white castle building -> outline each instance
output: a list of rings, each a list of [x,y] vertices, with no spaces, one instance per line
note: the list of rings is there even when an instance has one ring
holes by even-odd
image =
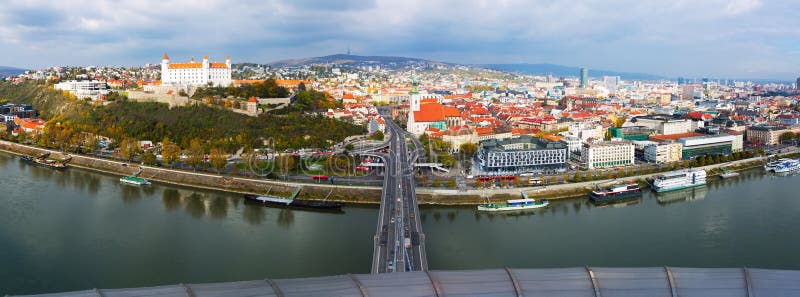
[[[164,54],[161,65],[161,77],[162,85],[184,86],[189,85],[206,85],[210,84],[214,86],[229,86],[231,83],[231,60],[229,55],[224,62],[210,62],[206,55],[201,62],[196,62],[193,57],[189,63],[170,63],[168,54]]]

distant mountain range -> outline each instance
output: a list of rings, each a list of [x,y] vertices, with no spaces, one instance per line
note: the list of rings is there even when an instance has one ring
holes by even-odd
[[[4,66],[0,66],[0,78],[9,76],[14,75],[23,74],[26,70],[17,68]]]
[[[552,64],[483,64],[473,66],[508,72],[516,72],[531,75],[551,75],[555,77],[576,77],[580,76],[580,67],[575,67]],[[623,79],[632,80],[662,80],[668,78],[661,76],[652,74],[640,73],[623,72],[604,70],[597,70],[589,68],[589,77],[614,76],[619,76]]]
[[[448,63],[438,62],[415,58],[387,56],[365,56],[342,54],[335,54],[327,56],[285,60],[270,63],[268,64],[275,67],[294,66],[317,64],[323,64],[327,63],[343,65],[358,64],[377,64],[381,65],[398,64],[422,63],[445,64],[450,64]]]

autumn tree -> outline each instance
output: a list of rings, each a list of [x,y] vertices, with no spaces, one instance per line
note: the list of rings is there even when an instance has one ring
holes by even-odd
[[[297,161],[294,156],[288,155],[281,155],[276,157],[275,158],[275,165],[279,172],[283,174],[287,174],[291,172],[297,168]]]
[[[136,140],[129,138],[124,138],[119,144],[119,152],[120,158],[128,162],[130,162],[139,152],[139,144]]]
[[[201,163],[202,165],[205,152],[201,140],[197,138],[193,138],[190,142],[189,148],[187,152],[187,163],[191,165],[195,170]]]
[[[212,148],[210,151],[210,158],[211,164],[216,170],[218,174],[220,173],[223,168],[227,165],[227,155],[225,151],[219,148]]]
[[[172,166],[179,160],[181,151],[180,147],[176,144],[171,142],[168,138],[164,138],[162,142],[162,149],[161,151],[163,163],[167,165]]]

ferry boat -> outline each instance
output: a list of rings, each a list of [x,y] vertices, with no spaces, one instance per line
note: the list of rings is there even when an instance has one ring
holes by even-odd
[[[143,169],[141,166],[138,171],[135,173],[129,176],[124,176],[120,178],[120,182],[127,184],[140,186],[144,185],[148,185],[151,183],[146,179],[138,176],[142,173]]]
[[[640,186],[635,182],[631,182],[627,184],[623,184],[613,185],[604,189],[599,188],[591,192],[589,196],[590,200],[600,203],[616,201],[638,196],[642,193]]]
[[[540,208],[547,207],[550,203],[545,199],[536,200],[529,198],[523,191],[522,193],[523,199],[507,200],[506,203],[493,203],[485,204],[477,206],[477,210],[482,211],[494,212],[505,211],[523,210]]]
[[[764,167],[767,172],[774,171],[774,169],[780,165],[781,163],[789,161],[792,161],[792,159],[780,159],[778,160],[766,163],[764,166]]]
[[[786,159],[788,160],[782,162],[776,166],[774,167],[773,172],[778,173],[788,173],[800,170],[800,161],[792,159]]]
[[[67,157],[66,159],[60,160],[51,160],[47,159],[50,155],[50,153],[46,153],[36,157],[34,157],[25,155],[20,157],[22,161],[32,164],[52,169],[61,170],[65,169],[68,167],[67,163],[73,158]]]
[[[244,199],[262,204],[266,206],[290,208],[303,209],[328,210],[331,211],[340,211],[344,204],[340,202],[323,201],[313,200],[306,200],[285,198],[270,196],[263,196],[244,194]]]
[[[147,185],[151,184],[148,180],[140,177],[132,176],[125,176],[120,178],[120,182],[128,184],[141,186],[142,185]]]
[[[698,186],[706,185],[706,172],[702,169],[686,169],[682,170],[674,171],[656,175],[651,184],[654,191],[659,192],[664,192],[688,188]]]

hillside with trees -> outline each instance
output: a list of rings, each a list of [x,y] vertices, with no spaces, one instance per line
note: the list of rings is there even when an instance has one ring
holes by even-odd
[[[42,84],[28,83],[16,85],[0,82],[0,98],[7,98],[10,102],[31,104],[43,114],[48,123],[48,133],[42,143],[49,147],[54,142],[65,142],[85,132],[111,137],[120,143],[127,139],[159,141],[169,139],[183,149],[189,149],[193,143],[200,143],[205,151],[215,148],[233,152],[240,148],[261,148],[267,140],[275,149],[300,148],[326,148],[350,135],[365,133],[365,127],[317,115],[295,112],[283,114],[263,114],[258,117],[251,117],[213,106],[203,105],[170,108],[165,104],[149,102],[131,102],[123,98],[105,106],[91,105],[82,100],[78,100]]]

